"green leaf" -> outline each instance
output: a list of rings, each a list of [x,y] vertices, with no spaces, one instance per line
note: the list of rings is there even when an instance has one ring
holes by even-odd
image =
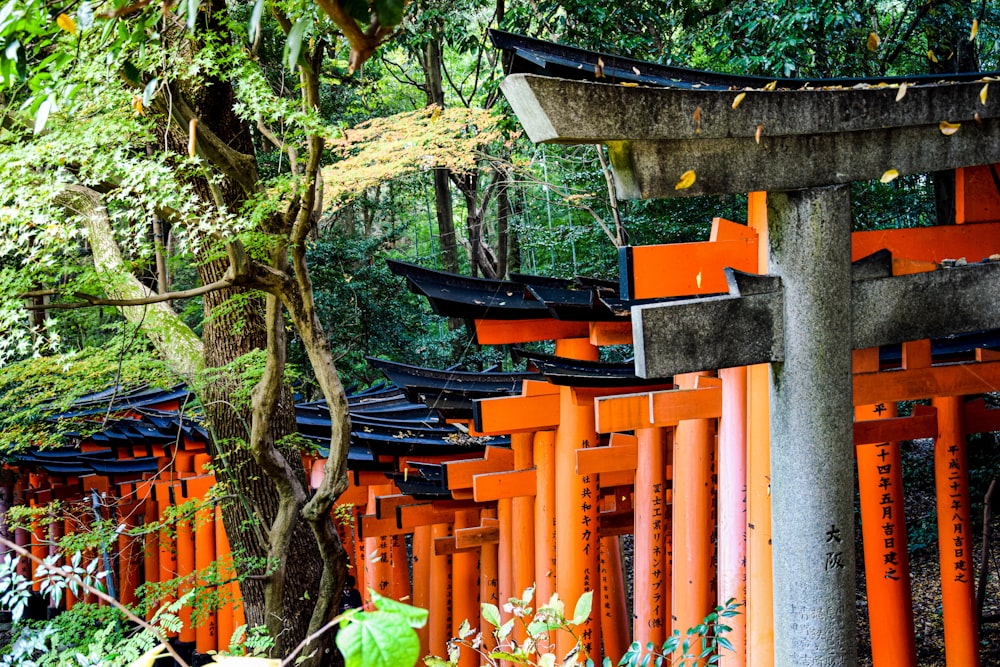
[[[302,18],[296,22],[289,32],[286,42],[287,57],[286,62],[290,70],[294,70],[299,58],[303,38],[307,29],[311,24],[311,19],[307,18]]]
[[[143,107],[148,107],[155,92],[158,85],[158,79],[155,77],[149,81],[145,87],[142,97],[142,101]]]
[[[482,615],[484,619],[492,625],[497,628],[501,627],[502,623],[499,610],[497,606],[490,603],[482,603],[481,605]]]
[[[515,620],[514,618],[511,618],[501,626],[496,633],[497,639],[502,642],[509,636],[514,626]]]
[[[256,39],[259,32],[264,6],[264,0],[256,0],[251,15],[248,25],[248,32],[249,42],[252,44]]]
[[[428,611],[424,609],[406,604],[380,595],[370,588],[369,593],[376,608],[380,611],[396,614],[404,618],[411,628],[422,628],[426,624],[428,617]]]
[[[141,83],[141,72],[131,61],[126,60],[123,65],[124,73],[127,79],[132,83],[138,85]]]
[[[380,25],[389,27],[398,25],[402,20],[404,8],[404,0],[374,0],[374,5]]]
[[[36,113],[34,128],[34,133],[37,134],[43,130],[54,103],[54,95],[50,94],[40,104]]]
[[[577,602],[571,624],[578,625],[585,623],[589,617],[592,609],[592,605],[593,591],[585,591],[580,597]]]
[[[198,13],[200,6],[200,0],[187,0],[187,27],[189,31],[194,31]]]
[[[488,657],[492,659],[500,660],[518,664],[526,664],[528,663],[527,659],[523,656],[516,655],[505,651],[495,651],[490,653]]]
[[[376,611],[354,615],[347,627],[340,630],[336,637],[336,643],[344,658],[346,667],[398,667],[402,665],[414,665],[419,658],[420,650],[420,642],[416,633],[404,617],[398,614],[384,611]]]

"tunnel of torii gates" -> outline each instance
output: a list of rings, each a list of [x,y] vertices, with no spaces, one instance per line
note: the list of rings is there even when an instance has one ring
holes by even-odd
[[[979,260],[1000,251],[999,103],[985,93],[982,75],[940,81],[830,82],[814,86],[681,71],[495,34],[511,72],[501,87],[533,142],[607,143],[619,193],[637,198],[749,192],[746,225],[716,218],[707,242],[622,248],[620,284],[517,276],[501,281],[461,278],[395,262],[393,268],[442,315],[473,319],[480,345],[555,341],[555,356],[519,351],[536,373],[434,371],[372,360],[398,387],[352,396],[351,486],[341,499],[355,520],[338,523],[360,586],[430,609],[421,652],[442,655],[464,619],[489,634],[478,603],[506,601],[534,585],[536,601],[558,593],[570,608],[584,591],[594,591],[594,612],[580,633],[589,655],[619,658],[632,641],[661,643],[674,628],[685,634],[715,606],[732,598],[743,604],[728,636],[736,651],[719,656],[723,665],[856,665],[854,468],[860,488],[864,564],[874,665],[916,665],[899,441],[933,438],[946,658],[952,667],[979,665],[965,436],[1000,430],[1000,414],[975,397],[1000,387],[1000,263]],[[166,516],[168,507],[205,495],[215,480],[206,468],[205,433],[180,414],[179,396],[115,397],[118,418],[100,433],[73,441],[65,451],[29,451],[10,463],[1,503],[41,506],[53,498],[95,500],[89,512],[114,511],[136,524]],[[226,535],[211,504],[157,537],[120,536],[113,558],[119,600],[134,598],[137,583],[189,577],[218,557],[230,568]],[[900,174],[955,170],[955,225],[852,233],[847,182],[878,178],[892,168]],[[240,616],[237,590],[228,606],[178,637],[204,651],[224,647]],[[16,542],[43,558],[61,535],[84,527],[92,514],[11,531]],[[298,409],[299,429],[321,443],[330,416],[318,404],[304,404]],[[628,617],[619,538],[633,534],[633,605]],[[600,346],[634,344],[635,365],[597,362]],[[99,394],[75,414],[108,413],[109,394]],[[322,474],[321,453],[302,459],[314,485]],[[897,402],[925,399],[908,417],[896,416]],[[570,637],[557,634],[557,653],[570,651]],[[697,176],[690,188],[674,189],[689,170]],[[461,664],[477,665],[477,655],[464,651]]]

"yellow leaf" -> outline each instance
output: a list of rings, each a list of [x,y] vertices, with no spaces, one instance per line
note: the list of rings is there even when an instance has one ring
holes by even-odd
[[[746,92],[740,92],[734,99],[732,103],[732,108],[735,109],[740,105],[746,96]]]
[[[758,145],[759,145],[763,130],[763,124],[759,124],[756,130],[755,135],[755,140]]]
[[[696,124],[695,134],[700,134],[701,130],[701,106],[697,106],[693,114],[693,119]]]
[[[683,173],[675,186],[675,190],[680,190],[690,188],[696,180],[696,174],[694,170],[689,170]]]
[[[139,95],[133,95],[132,106],[138,114],[144,114],[144,110],[143,106],[142,97]]]
[[[888,183],[894,180],[899,176],[899,172],[894,169],[889,169],[884,172],[879,181],[883,183]]]
[[[933,50],[929,49],[927,52],[927,55],[928,59],[935,63],[939,62],[937,57]]]
[[[951,123],[947,121],[941,121],[939,124],[939,128],[943,135],[949,136],[955,134],[959,130],[961,123]]]
[[[230,656],[216,655],[214,659],[215,663],[229,667],[277,667],[281,664],[281,660],[261,657],[259,656]]]
[[[627,87],[638,87],[640,83],[634,82],[621,82],[621,85]]]
[[[605,76],[604,71],[604,62],[602,58],[598,57],[597,63],[595,64],[594,71],[596,78],[602,78]]]
[[[895,100],[897,103],[906,95],[907,89],[907,85],[905,82],[900,84]]]
[[[979,96],[981,102],[984,106],[987,100],[988,90],[989,85],[987,82],[981,89]]]
[[[979,24],[978,19],[974,19],[971,27],[970,34],[969,38],[970,42],[975,40],[978,34]]]
[[[769,83],[763,87],[763,90],[772,91],[776,89],[777,84],[777,80],[776,80]]]
[[[696,276],[696,282],[697,288],[701,289],[702,279],[702,273],[700,270]]]
[[[190,157],[195,157],[197,148],[197,118],[192,118],[189,123],[189,138],[188,151]]]
[[[153,667],[156,659],[159,655],[165,651],[166,646],[161,643],[156,646],[145,653],[132,662],[129,667]]]
[[[867,40],[867,49],[872,52],[876,52],[879,48],[881,41],[879,35],[873,31],[869,33]]]
[[[56,19],[56,24],[63,30],[71,34],[76,34],[77,28],[75,21],[71,17],[64,13],[60,13]]]

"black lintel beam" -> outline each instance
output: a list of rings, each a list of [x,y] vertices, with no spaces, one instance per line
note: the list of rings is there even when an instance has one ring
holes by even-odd
[[[636,374],[642,377],[661,376],[778,361],[782,360],[783,302],[779,281],[771,276],[771,284],[733,274],[730,295],[633,307],[633,328],[636,352]],[[1000,262],[981,263],[901,276],[884,276],[884,262],[870,260],[855,266],[852,287],[852,321],[842,323],[852,331],[852,348],[858,349],[1000,328]],[[733,285],[742,279],[745,288]]]

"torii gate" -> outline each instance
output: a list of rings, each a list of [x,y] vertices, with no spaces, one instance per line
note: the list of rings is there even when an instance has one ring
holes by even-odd
[[[533,142],[608,143],[620,197],[657,197],[768,191],[769,278],[732,281],[732,296],[632,309],[638,374],[655,376],[770,362],[775,663],[782,665],[856,665],[853,518],[852,350],[1000,326],[1000,268],[993,263],[894,278],[890,272],[852,281],[849,181],[877,179],[886,172],[923,173],[1000,161],[1000,103],[981,95],[982,82],[913,85],[900,99],[897,87],[808,90],[748,90],[738,94],[730,90],[645,88],[561,80],[531,75],[510,75],[501,87]],[[695,350],[675,346],[674,341],[704,332],[721,332],[726,340]],[[831,530],[837,537],[836,549],[830,549]]]

